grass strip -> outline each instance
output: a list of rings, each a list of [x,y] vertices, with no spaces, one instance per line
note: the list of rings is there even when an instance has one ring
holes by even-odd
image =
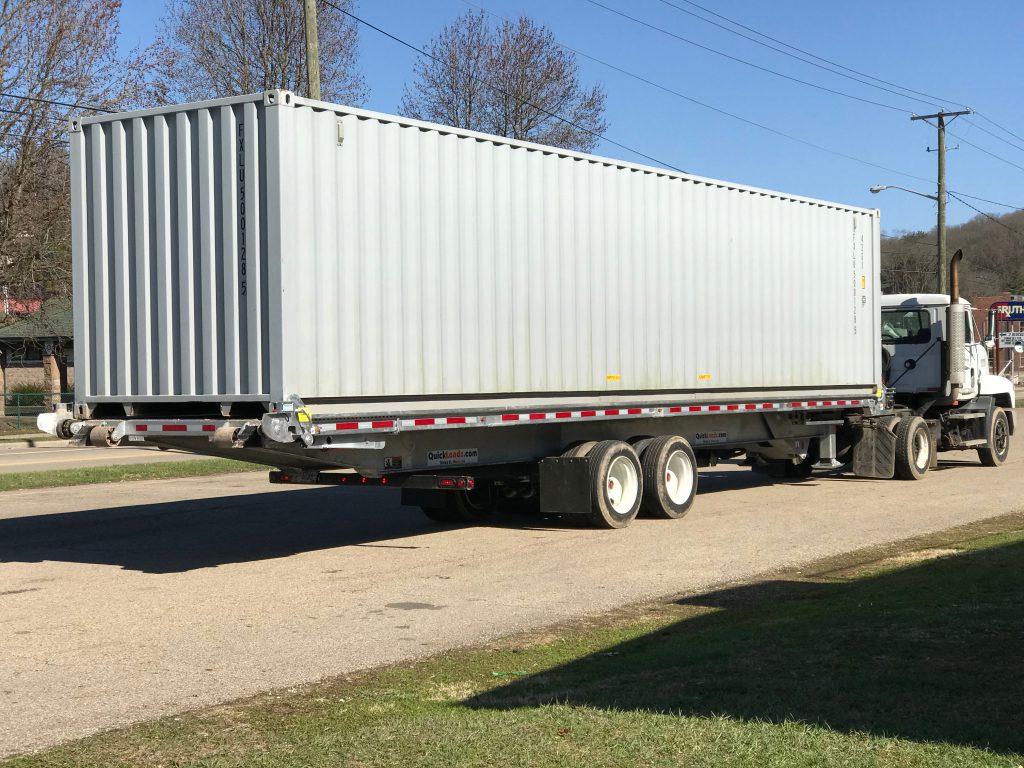
[[[18,473],[0,474],[0,492],[7,491],[131,481],[196,477],[253,471],[259,468],[250,463],[224,459],[202,459],[196,460],[159,462]]]
[[[1024,516],[1013,514],[994,523],[856,557],[848,555],[763,582],[627,610],[473,650],[465,650],[120,729],[10,761],[10,768],[117,766],[287,767],[310,766],[701,766],[898,766],[1014,768],[1024,763],[1020,694],[1024,687]]]

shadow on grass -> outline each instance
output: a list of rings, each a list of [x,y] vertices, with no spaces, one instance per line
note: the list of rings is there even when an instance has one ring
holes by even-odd
[[[1024,753],[1024,542],[940,559],[901,570],[848,582],[815,583],[778,581],[710,593],[680,603],[715,609],[551,671],[517,681],[465,702],[477,708],[513,709],[552,703],[704,716],[724,715],[742,720],[801,721],[845,732],[861,732],[927,742],[945,742],[986,748],[1005,753]]]

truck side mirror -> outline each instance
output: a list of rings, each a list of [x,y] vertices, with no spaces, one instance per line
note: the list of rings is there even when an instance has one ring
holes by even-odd
[[[991,336],[986,336],[983,342],[984,347],[988,350],[994,349],[995,345],[995,339]]]

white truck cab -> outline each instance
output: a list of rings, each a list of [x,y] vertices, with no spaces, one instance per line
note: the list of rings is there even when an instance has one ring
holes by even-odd
[[[946,329],[950,298],[943,294],[897,294],[882,296],[881,328],[885,385],[896,392],[899,400],[920,402],[929,399],[937,401],[957,399],[961,404],[983,395],[993,396],[1002,408],[1015,408],[1015,391],[1009,380],[992,372],[988,352],[974,320],[969,303],[961,298],[958,303],[965,310],[964,359],[964,382],[954,399],[946,372],[948,335]]]
[[[1015,391],[1010,380],[992,373],[986,342],[978,332],[969,303],[958,295],[958,276],[954,266],[951,273],[952,296],[941,294],[898,294],[881,296],[881,335],[883,382],[895,406],[907,409],[924,421],[930,434],[932,461],[939,451],[976,450],[983,464],[997,466],[1005,461],[1009,448],[1009,438],[1015,430]]]

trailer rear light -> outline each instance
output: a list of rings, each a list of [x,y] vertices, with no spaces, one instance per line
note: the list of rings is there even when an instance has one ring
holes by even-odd
[[[455,489],[460,490],[473,490],[475,482],[473,478],[465,477],[443,477],[438,479],[437,483],[437,487],[442,489],[451,490]]]

